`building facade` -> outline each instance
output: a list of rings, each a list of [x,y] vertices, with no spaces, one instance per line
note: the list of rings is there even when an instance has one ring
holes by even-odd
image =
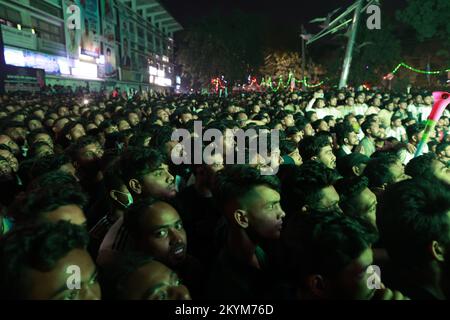
[[[5,63],[13,66],[45,69],[45,82],[52,85],[89,86],[93,89],[120,87],[126,89],[173,89],[176,85],[175,67],[173,63],[173,34],[183,28],[157,0],[0,0],[0,21],[3,39]]]

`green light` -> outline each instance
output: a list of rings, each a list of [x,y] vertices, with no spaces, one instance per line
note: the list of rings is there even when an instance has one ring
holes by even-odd
[[[428,71],[417,69],[406,64],[407,63],[402,62],[401,63],[397,65],[397,67],[390,73],[394,74],[402,67],[404,67],[408,69],[409,70],[422,74],[435,75],[445,72],[450,72],[450,69],[443,70],[439,71]]]

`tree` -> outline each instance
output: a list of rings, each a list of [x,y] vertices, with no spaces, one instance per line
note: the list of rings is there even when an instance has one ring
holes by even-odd
[[[379,83],[382,77],[394,67],[401,60],[401,41],[394,35],[392,26],[386,18],[381,29],[370,30],[366,28],[360,28],[357,39],[357,43],[354,50],[353,59],[350,75],[350,80],[356,85],[366,82]]]
[[[191,85],[197,87],[208,84],[211,78],[223,75],[229,81],[242,80],[259,68],[263,61],[262,50],[263,24],[261,19],[255,15],[244,15],[238,11],[232,12],[231,16],[226,17],[218,11],[187,27],[179,43],[179,49],[177,53],[177,62],[183,67],[184,73],[189,74],[192,81]]]
[[[412,27],[416,31],[418,40],[421,41],[434,38],[444,40],[443,45],[446,46],[450,46],[448,40],[450,37],[450,0],[408,0],[406,8],[397,12],[397,19],[402,22]]]

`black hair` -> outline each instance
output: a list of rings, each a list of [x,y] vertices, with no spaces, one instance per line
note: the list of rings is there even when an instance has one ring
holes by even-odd
[[[439,143],[436,148],[436,154],[438,154],[444,151],[445,151],[445,150],[449,145],[450,147],[450,142],[444,141],[440,143]]]
[[[135,252],[124,252],[111,264],[105,270],[102,281],[102,298],[107,299],[118,300],[123,299],[123,294],[125,291],[126,282],[131,274],[132,274],[143,266],[154,261],[154,258],[146,254]]]
[[[281,204],[288,217],[293,212],[300,210],[303,206],[308,205],[310,206],[319,201],[322,196],[322,189],[333,185],[339,179],[339,175],[334,170],[327,168],[324,164],[313,161],[307,161],[299,167],[292,168],[292,172],[281,181]]]
[[[321,136],[308,136],[304,138],[300,141],[298,146],[299,152],[302,158],[306,161],[306,160],[310,160],[314,157],[318,156],[322,149],[323,148],[327,146],[330,146],[329,138],[323,135],[319,135]]]
[[[136,202],[124,213],[123,222],[124,227],[129,231],[129,233],[132,237],[136,237],[140,234],[141,226],[141,218],[147,208],[151,206],[160,201],[155,199],[151,197],[146,197],[146,198]]]
[[[362,123],[361,128],[364,134],[367,134],[367,131],[371,128],[372,124],[377,123],[377,121],[372,117],[367,117],[365,121]]]
[[[338,180],[335,187],[340,196],[340,207],[344,213],[351,217],[360,216],[361,214],[353,204],[354,199],[360,195],[368,186],[369,183],[367,177],[361,176],[355,176]]]
[[[429,152],[418,157],[411,159],[408,163],[405,168],[405,173],[410,176],[414,178],[427,179],[435,177],[433,173],[432,164],[433,160],[437,160],[437,156],[433,153]]]
[[[264,185],[279,192],[280,186],[278,178],[272,175],[262,175],[258,169],[247,165],[229,165],[217,173],[216,178],[216,184],[213,189],[213,193],[216,200],[221,208],[225,207],[226,203],[231,200],[238,200],[244,197],[254,188],[258,186]]]
[[[84,228],[65,221],[60,221],[56,223],[46,223],[38,225],[29,225],[13,229],[0,240],[0,299],[15,300],[26,299],[29,288],[28,278],[26,275],[28,270],[33,269],[42,272],[48,272],[53,269],[60,259],[64,257],[71,251],[75,249],[86,249],[89,239],[87,232]]]
[[[30,172],[29,172],[31,179],[33,179],[53,171],[58,170],[65,164],[71,163],[71,159],[66,155],[62,154],[54,155],[49,155],[36,159],[32,159],[33,162],[30,168]]]
[[[418,134],[425,129],[425,125],[421,123],[416,123],[411,125],[406,128],[407,135],[409,140],[411,140],[413,136]]]
[[[450,241],[449,235],[450,229],[448,214],[450,210],[450,191],[449,187],[437,181],[431,181],[424,179],[409,179],[389,186],[380,199],[377,209],[377,222],[382,240],[392,261],[398,265],[409,266],[424,266],[431,260],[429,249],[432,241],[437,241],[448,248]]]
[[[19,223],[37,222],[41,218],[48,212],[55,210],[61,206],[70,205],[76,205],[82,208],[86,206],[88,198],[79,185],[77,184],[72,176],[63,172],[58,171],[48,173],[42,176],[37,180],[32,182],[29,187],[27,192],[18,196],[15,200],[11,207],[11,214],[15,220]]]
[[[345,144],[344,139],[348,138],[349,134],[353,132],[354,132],[354,130],[352,126],[346,123],[342,123],[337,125],[335,131],[336,129],[336,138],[338,145],[342,146],[343,145]]]
[[[371,159],[364,170],[364,174],[369,180],[369,188],[381,187],[385,184],[390,184],[394,182],[394,178],[390,171],[390,167],[395,164],[399,161],[398,157],[394,155],[383,155],[379,157]]]
[[[287,155],[288,155],[296,150],[298,147],[296,143],[292,141],[288,140],[280,140],[280,151],[282,156]]]
[[[120,166],[123,180],[127,182],[132,179],[136,179],[140,180],[144,176],[149,173],[159,168],[166,160],[163,154],[156,149],[144,147],[145,148],[130,148],[122,155],[121,164]]]
[[[294,285],[298,288],[303,288],[305,284],[304,281],[308,275],[319,274],[329,279],[335,277],[347,266],[356,259],[377,240],[377,233],[374,227],[361,220],[345,216],[337,212],[323,213],[314,212],[310,214],[302,214],[296,215],[289,220],[281,235],[282,247],[284,252],[286,271],[294,281]]]

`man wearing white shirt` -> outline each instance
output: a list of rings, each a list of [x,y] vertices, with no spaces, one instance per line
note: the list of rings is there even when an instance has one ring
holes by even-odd
[[[394,116],[391,120],[391,125],[386,131],[386,136],[387,138],[392,137],[396,138],[398,141],[403,142],[407,142],[407,136],[406,131],[402,124],[401,118],[399,117]]]
[[[413,145],[416,149],[423,136],[425,127],[425,125],[423,124],[413,124],[407,128],[407,133],[409,141],[409,144]],[[414,152],[410,152],[407,148],[402,148],[398,153],[398,155],[400,159],[404,165],[408,164],[410,160],[414,158],[415,149]],[[429,152],[428,145],[424,144],[422,151],[422,153],[427,153]]]
[[[357,97],[356,102],[354,108],[354,114],[357,115],[365,115],[366,111],[367,113],[368,107],[366,103],[365,104],[365,99],[364,94],[359,94]]]
[[[433,100],[431,96],[426,96],[424,99],[424,104],[419,107],[418,110],[420,114],[420,118],[419,121],[426,121],[431,112]]]

